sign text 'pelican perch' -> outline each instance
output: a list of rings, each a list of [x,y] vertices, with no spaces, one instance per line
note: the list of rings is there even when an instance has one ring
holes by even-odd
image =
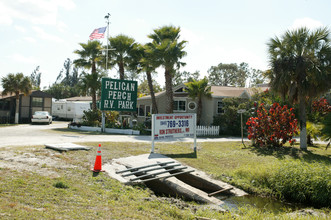
[[[136,111],[137,95],[137,81],[122,80],[107,78],[102,78],[102,82],[101,103],[101,110],[105,110],[126,111]]]

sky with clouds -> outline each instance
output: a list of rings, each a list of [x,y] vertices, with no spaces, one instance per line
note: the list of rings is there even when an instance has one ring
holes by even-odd
[[[77,58],[73,51],[80,48],[79,43],[86,43],[92,31],[96,28],[106,26],[106,21],[104,17],[107,13],[111,13],[109,33],[111,37],[120,34],[128,35],[141,43],[149,42],[147,35],[152,33],[153,29],[166,25],[180,26],[182,39],[188,41],[186,47],[187,55],[183,60],[187,65],[181,69],[192,72],[199,70],[202,76],[206,75],[209,68],[220,63],[236,63],[247,62],[250,67],[263,70],[268,69],[268,57],[266,44],[270,38],[282,35],[286,30],[306,26],[312,29],[325,26],[330,28],[331,14],[331,1],[326,0],[214,0],[94,0],[0,0],[0,31],[1,35],[0,50],[0,77],[4,77],[9,73],[21,72],[29,76],[36,67],[40,65],[42,88],[53,84],[62,68],[64,62],[68,57],[72,60]],[[164,83],[163,70],[159,69],[159,74],[155,76],[160,84]],[[115,69],[108,75],[112,77],[118,77]],[[107,40],[101,39],[104,44]]]

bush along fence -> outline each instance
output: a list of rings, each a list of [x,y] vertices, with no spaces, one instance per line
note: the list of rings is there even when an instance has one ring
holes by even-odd
[[[218,136],[219,134],[219,132],[220,126],[197,126],[196,129],[196,135],[199,136]]]

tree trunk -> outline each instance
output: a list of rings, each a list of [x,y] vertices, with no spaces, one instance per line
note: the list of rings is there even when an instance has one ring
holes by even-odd
[[[170,114],[173,113],[173,99],[172,82],[172,78],[170,70],[166,69],[165,72],[165,77],[166,95],[166,113]]]
[[[19,93],[16,93],[16,99],[15,114],[15,124],[18,124],[19,122]]]
[[[95,111],[97,109],[96,104],[96,93],[95,89],[91,89],[92,103],[92,110]],[[97,74],[96,69],[96,63],[94,62],[92,62],[92,74]]]
[[[308,134],[307,137],[307,145],[309,146],[313,146],[313,142],[310,134]]]
[[[93,88],[91,92],[92,100],[92,109],[93,111],[97,110],[96,101],[96,92]]]
[[[151,72],[147,71],[146,72],[147,78],[150,91],[151,95],[152,103],[152,112],[153,114],[157,114],[158,112],[158,110],[155,96],[152,82]]]
[[[124,66],[123,62],[119,62],[121,63],[118,63],[120,76],[120,80],[124,80]]]
[[[91,70],[91,74],[96,74],[96,64],[93,60]]]
[[[305,97],[301,95],[300,94],[299,101],[299,108],[300,116],[299,120],[300,124],[300,149],[303,150],[307,150],[307,138],[306,121],[306,108]]]
[[[202,100],[200,96],[198,99],[197,117],[197,125],[200,125],[200,121],[202,113]]]

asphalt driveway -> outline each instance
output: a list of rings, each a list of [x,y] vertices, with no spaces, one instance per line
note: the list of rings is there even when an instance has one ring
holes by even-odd
[[[67,132],[59,131],[59,129],[63,129],[67,128],[69,122],[63,122],[53,121],[52,125],[39,124],[35,125],[29,124],[25,124],[16,126],[0,127],[0,147],[11,146],[24,146],[33,145],[56,144],[62,143],[95,142],[151,142],[151,136],[133,135],[125,135],[105,134],[99,135],[83,134],[80,132]],[[216,141],[241,141],[241,138],[198,138],[197,142]],[[194,141],[190,138],[185,139],[179,139],[182,141]]]

